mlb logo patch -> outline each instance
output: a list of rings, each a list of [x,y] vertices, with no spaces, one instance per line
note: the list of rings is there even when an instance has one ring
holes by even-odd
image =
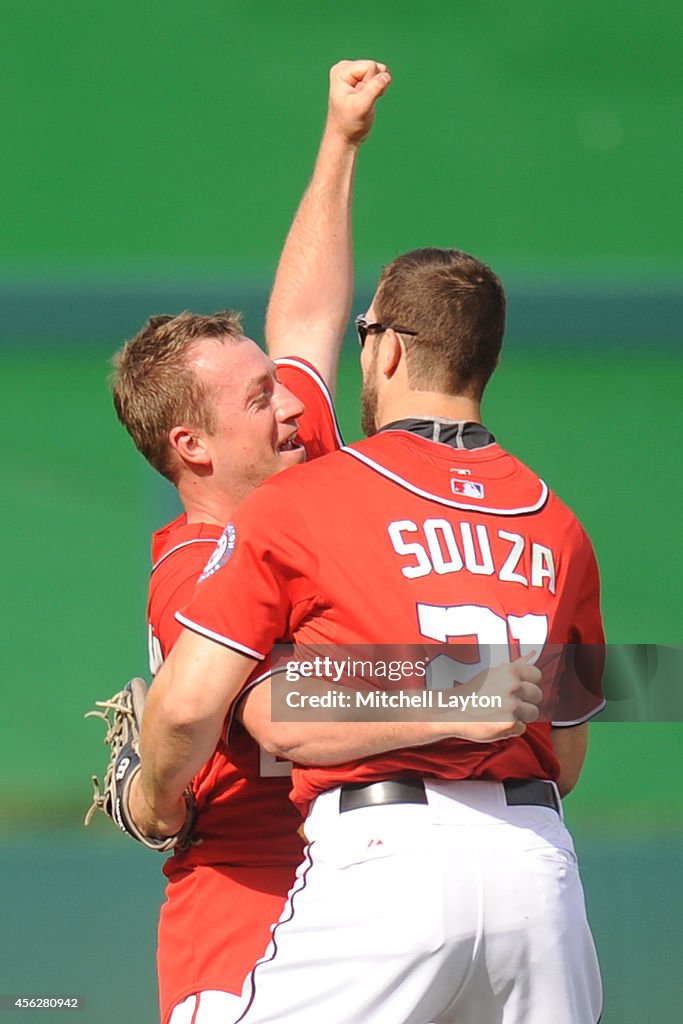
[[[475,498],[480,499],[484,498],[484,488],[483,484],[467,479],[453,477],[451,480],[451,489],[453,494],[462,497]]]

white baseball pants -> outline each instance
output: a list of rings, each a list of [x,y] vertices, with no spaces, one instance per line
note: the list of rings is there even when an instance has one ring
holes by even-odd
[[[310,846],[268,950],[246,981],[242,1024],[446,1024],[597,1024],[601,1010],[601,982],[572,841],[557,811],[543,806],[508,806],[500,783],[426,781],[427,805],[409,803],[365,807],[340,813],[338,788],[317,798],[305,826]]]

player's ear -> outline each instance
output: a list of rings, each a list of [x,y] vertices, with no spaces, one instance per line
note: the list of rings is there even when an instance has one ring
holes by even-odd
[[[169,443],[173,451],[180,457],[183,462],[192,466],[205,466],[211,464],[211,455],[204,435],[197,430],[184,426],[175,426],[169,433]]]
[[[383,336],[380,353],[380,368],[385,377],[389,378],[393,377],[401,362],[405,357],[405,351],[403,343],[399,335],[393,329],[388,329]]]

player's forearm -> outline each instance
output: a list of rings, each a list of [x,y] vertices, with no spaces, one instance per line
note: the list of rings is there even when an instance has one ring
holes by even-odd
[[[485,696],[489,699],[485,707],[496,707],[495,713],[486,712],[474,704],[471,709],[451,709],[449,705],[431,721],[404,721],[402,709],[363,705],[363,721],[356,721],[352,712],[355,690],[342,686],[334,686],[336,699],[329,708],[307,707],[303,721],[292,721],[291,699],[291,683],[281,674],[265,680],[247,694],[237,713],[246,728],[263,748],[274,755],[303,764],[337,764],[407,747],[423,746],[445,739],[457,738],[475,742],[490,742],[521,734],[529,723],[537,719],[543,694],[539,686],[541,672],[529,662],[533,654],[479,673],[464,691]],[[491,702],[495,695],[498,705]]]
[[[353,286],[353,268],[351,215],[353,184],[359,144],[346,139],[341,132],[328,125],[323,137],[313,177],[305,193],[291,227],[281,256],[267,314],[266,339],[271,356],[299,355],[314,364],[329,386],[333,388],[339,354],[350,312]]]
[[[303,725],[295,723],[271,723],[269,727],[261,732],[260,744],[271,754],[304,765],[335,765],[358,759],[362,759],[401,748],[423,746],[444,738],[443,727],[427,722],[308,722]]]
[[[351,211],[354,175],[358,149],[372,129],[377,101],[390,85],[391,77],[385,65],[372,60],[340,61],[331,69],[327,120],[312,179],[292,224],[279,265],[267,316],[266,335],[271,356],[300,355],[314,364],[332,389],[339,354],[350,310],[353,282]]]
[[[219,739],[228,710],[253,665],[253,660],[188,630],[184,630],[154,681],[145,708],[140,737],[141,771],[139,813],[146,818],[141,822],[134,811],[136,824],[150,835],[165,834],[160,824],[178,814],[183,793],[194,776],[212,755]]]
[[[282,721],[288,714],[287,695],[289,688],[280,676],[264,681],[250,691],[237,712],[241,722],[263,749],[276,756],[303,764],[336,764],[381,753],[402,747],[426,745],[450,734],[451,723],[386,721],[387,711],[380,709],[367,709],[366,714],[375,717],[370,721],[333,720],[334,710],[317,712],[320,720],[315,720],[316,712],[310,712],[305,722]],[[343,687],[338,687],[339,692],[346,692]]]
[[[403,748],[423,746],[445,739],[467,736],[467,727],[447,715],[435,721],[404,721],[400,711],[394,711],[395,720],[391,720],[392,710],[382,707],[364,708],[364,721],[349,720],[344,709],[308,709],[305,721],[286,721],[291,715],[287,701],[289,686],[280,675],[253,687],[238,710],[238,717],[263,749],[277,757],[307,765],[333,765],[364,758]],[[353,693],[343,687],[335,687],[338,693]]]
[[[145,711],[141,733],[141,771],[132,806],[133,817],[139,828],[147,835],[162,836],[175,833],[182,824],[186,808],[183,795],[194,776],[212,755],[220,735],[223,719],[221,712],[201,716],[179,700],[172,687],[164,687],[163,667],[150,692]]]
[[[222,718],[197,718],[191,721],[183,721],[176,713],[170,712],[167,707],[153,705],[145,711],[141,738],[142,784],[148,803],[162,815],[177,804],[193,777],[213,754],[221,732]]]

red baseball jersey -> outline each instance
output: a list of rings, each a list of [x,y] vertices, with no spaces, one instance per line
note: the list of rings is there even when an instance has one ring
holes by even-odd
[[[192,781],[198,810],[195,833],[200,842],[168,858],[163,868],[170,882],[160,920],[158,966],[162,1022],[167,1020],[174,1005],[193,992],[212,989],[240,992],[245,975],[269,942],[269,925],[278,918],[303,850],[297,831],[302,819],[289,799],[292,766],[262,751],[239,723],[232,724],[229,749],[223,740],[210,760]],[[220,526],[202,523],[189,524],[183,514],[154,534],[148,608],[150,668],[155,675],[183,628],[174,616],[190,600],[196,583],[223,532]],[[316,370],[304,361],[292,358],[278,361],[278,378],[304,402],[305,412],[299,420],[298,442],[305,445],[308,460],[338,448],[341,440],[329,392]]]
[[[199,587],[181,619],[187,626],[261,659],[279,639],[290,636],[299,644],[407,644],[463,642],[504,645],[512,656],[551,644],[603,644],[598,573],[591,544],[576,518],[534,473],[494,442],[470,450],[442,444],[401,429],[386,431],[319,462],[271,479],[241,506],[230,527],[234,543],[230,559]],[[293,797],[302,808],[319,792],[347,781],[364,781],[411,773],[450,779],[556,778],[558,766],[550,740],[550,723],[535,723],[520,737],[483,745],[454,739],[332,767],[296,767]],[[577,724],[587,713],[556,724]],[[242,595],[238,605],[229,599],[235,589]],[[596,695],[589,712],[593,714],[602,703]]]

